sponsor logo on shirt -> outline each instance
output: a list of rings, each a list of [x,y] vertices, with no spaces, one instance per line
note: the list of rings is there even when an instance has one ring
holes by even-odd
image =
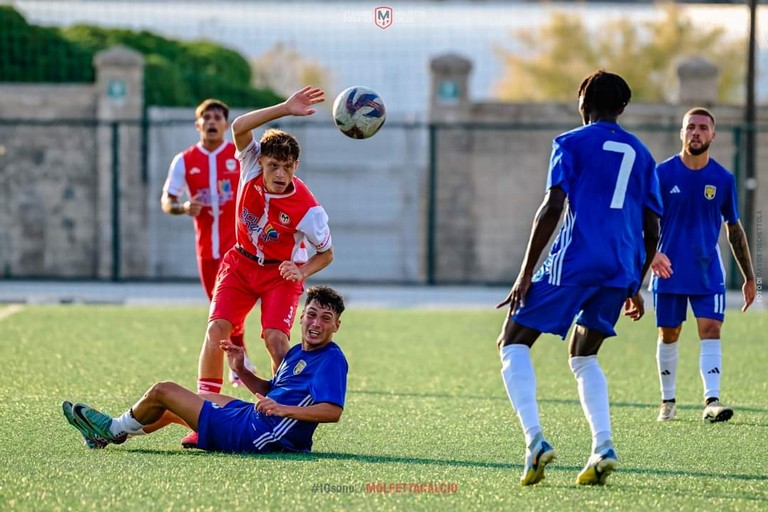
[[[672,194],[677,194],[681,193],[681,191],[676,184],[670,191],[669,193]]]
[[[245,225],[248,231],[251,232],[258,231],[258,225],[259,217],[252,213],[246,208],[243,208],[240,218],[241,222]]]
[[[233,200],[234,196],[231,181],[227,179],[218,181],[219,203],[221,205]]]
[[[274,228],[271,224],[266,224],[260,231],[260,237],[262,241],[267,242],[273,241],[277,241],[279,237],[279,234]]]
[[[715,198],[716,194],[716,187],[713,185],[706,185],[704,189],[704,195],[706,199],[711,200]]]
[[[197,167],[192,167],[194,168],[190,169],[189,174],[192,175],[201,173],[201,170]]]
[[[307,364],[304,360],[300,360],[295,366],[293,370],[293,375],[299,375],[307,365]]]

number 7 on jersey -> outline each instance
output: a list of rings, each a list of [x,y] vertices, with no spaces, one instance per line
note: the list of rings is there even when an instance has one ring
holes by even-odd
[[[630,174],[636,157],[636,151],[629,144],[613,141],[605,141],[603,145],[603,150],[622,154],[622,158],[612,199],[610,206],[613,209],[622,209],[623,207]]]

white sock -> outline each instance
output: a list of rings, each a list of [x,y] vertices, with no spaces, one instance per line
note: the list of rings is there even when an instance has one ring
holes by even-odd
[[[117,418],[113,419],[110,430],[114,435],[118,436],[123,434],[138,435],[142,435],[146,433],[143,430],[144,425],[137,421],[130,409]]]
[[[537,434],[541,432],[536,395],[536,378],[530,355],[530,348],[524,345],[514,344],[505,346],[501,350],[501,359],[502,365],[501,372],[506,391],[513,408],[516,412],[521,424],[525,437],[526,447],[530,445]]]
[[[704,398],[720,397],[720,386],[722,366],[721,339],[702,339],[700,343],[700,374],[703,382],[704,390]]]
[[[661,339],[658,339],[656,356],[659,375],[662,400],[670,400],[675,399],[676,389],[676,372],[678,360],[678,343],[664,344]]]
[[[576,379],[579,396],[583,411],[589,423],[592,435],[592,451],[605,442],[611,441],[611,428],[607,382],[596,356],[588,356],[584,357],[570,357],[569,365]]]

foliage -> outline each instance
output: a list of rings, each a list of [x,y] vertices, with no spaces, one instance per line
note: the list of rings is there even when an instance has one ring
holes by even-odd
[[[746,60],[746,41],[727,39],[723,28],[697,25],[680,8],[667,4],[663,9],[663,18],[639,23],[626,17],[616,19],[596,29],[590,29],[581,18],[556,11],[545,26],[533,29],[523,29],[513,35],[523,49],[521,53],[498,49],[504,68],[502,77],[496,84],[497,96],[508,100],[565,101],[575,99],[578,85],[586,75],[601,67],[622,75],[632,87],[633,100],[652,102],[670,100],[676,85],[676,65],[683,57],[702,56],[716,64],[720,69],[718,89],[719,101],[734,102],[740,99]]]
[[[10,6],[0,5],[0,81],[9,82],[94,82],[94,74],[92,64],[92,53],[80,46],[72,44],[55,29],[29,25],[22,15]]]
[[[251,86],[251,68],[247,60],[237,52],[208,41],[187,42],[168,39],[150,32],[79,25],[63,29],[40,27],[28,24],[22,15],[9,6],[0,6],[0,80],[10,82],[94,82],[93,56],[100,51],[118,45],[129,47],[143,54],[145,58],[145,92],[147,105],[180,106],[193,106],[206,97],[217,97],[233,106],[256,108],[277,103],[281,98],[268,88],[257,89]]]

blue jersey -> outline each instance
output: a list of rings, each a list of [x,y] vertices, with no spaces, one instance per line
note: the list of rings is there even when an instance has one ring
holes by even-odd
[[[660,182],[664,207],[664,214],[661,220],[661,235],[658,250],[669,257],[674,273],[669,279],[661,279],[654,276],[651,285],[654,292],[665,293],[700,294],[725,293],[725,273],[718,245],[718,240],[722,222],[735,223],[739,220],[734,176],[712,158],[701,170],[691,170],[684,165],[678,154],[657,165],[657,170]]]
[[[568,201],[562,226],[546,260],[534,277],[534,281],[547,279],[550,284],[557,286],[596,286],[624,288],[631,295],[639,289],[645,250],[642,236],[644,209],[648,208],[661,216],[662,208],[658,179],[655,172],[655,162],[649,150],[637,137],[612,122],[599,122],[580,127],[554,138],[547,185],[547,189],[558,185],[566,193]]]
[[[287,353],[279,366],[275,375],[269,382],[270,386],[268,397],[283,405],[304,406],[327,402],[343,408],[345,399],[348,365],[346,359],[339,346],[333,342],[318,350],[304,351],[300,344],[294,345]],[[296,451],[310,451],[312,444],[312,436],[317,426],[315,422],[301,421],[285,417],[264,416],[274,422],[272,432],[279,437],[279,443],[283,448]]]

